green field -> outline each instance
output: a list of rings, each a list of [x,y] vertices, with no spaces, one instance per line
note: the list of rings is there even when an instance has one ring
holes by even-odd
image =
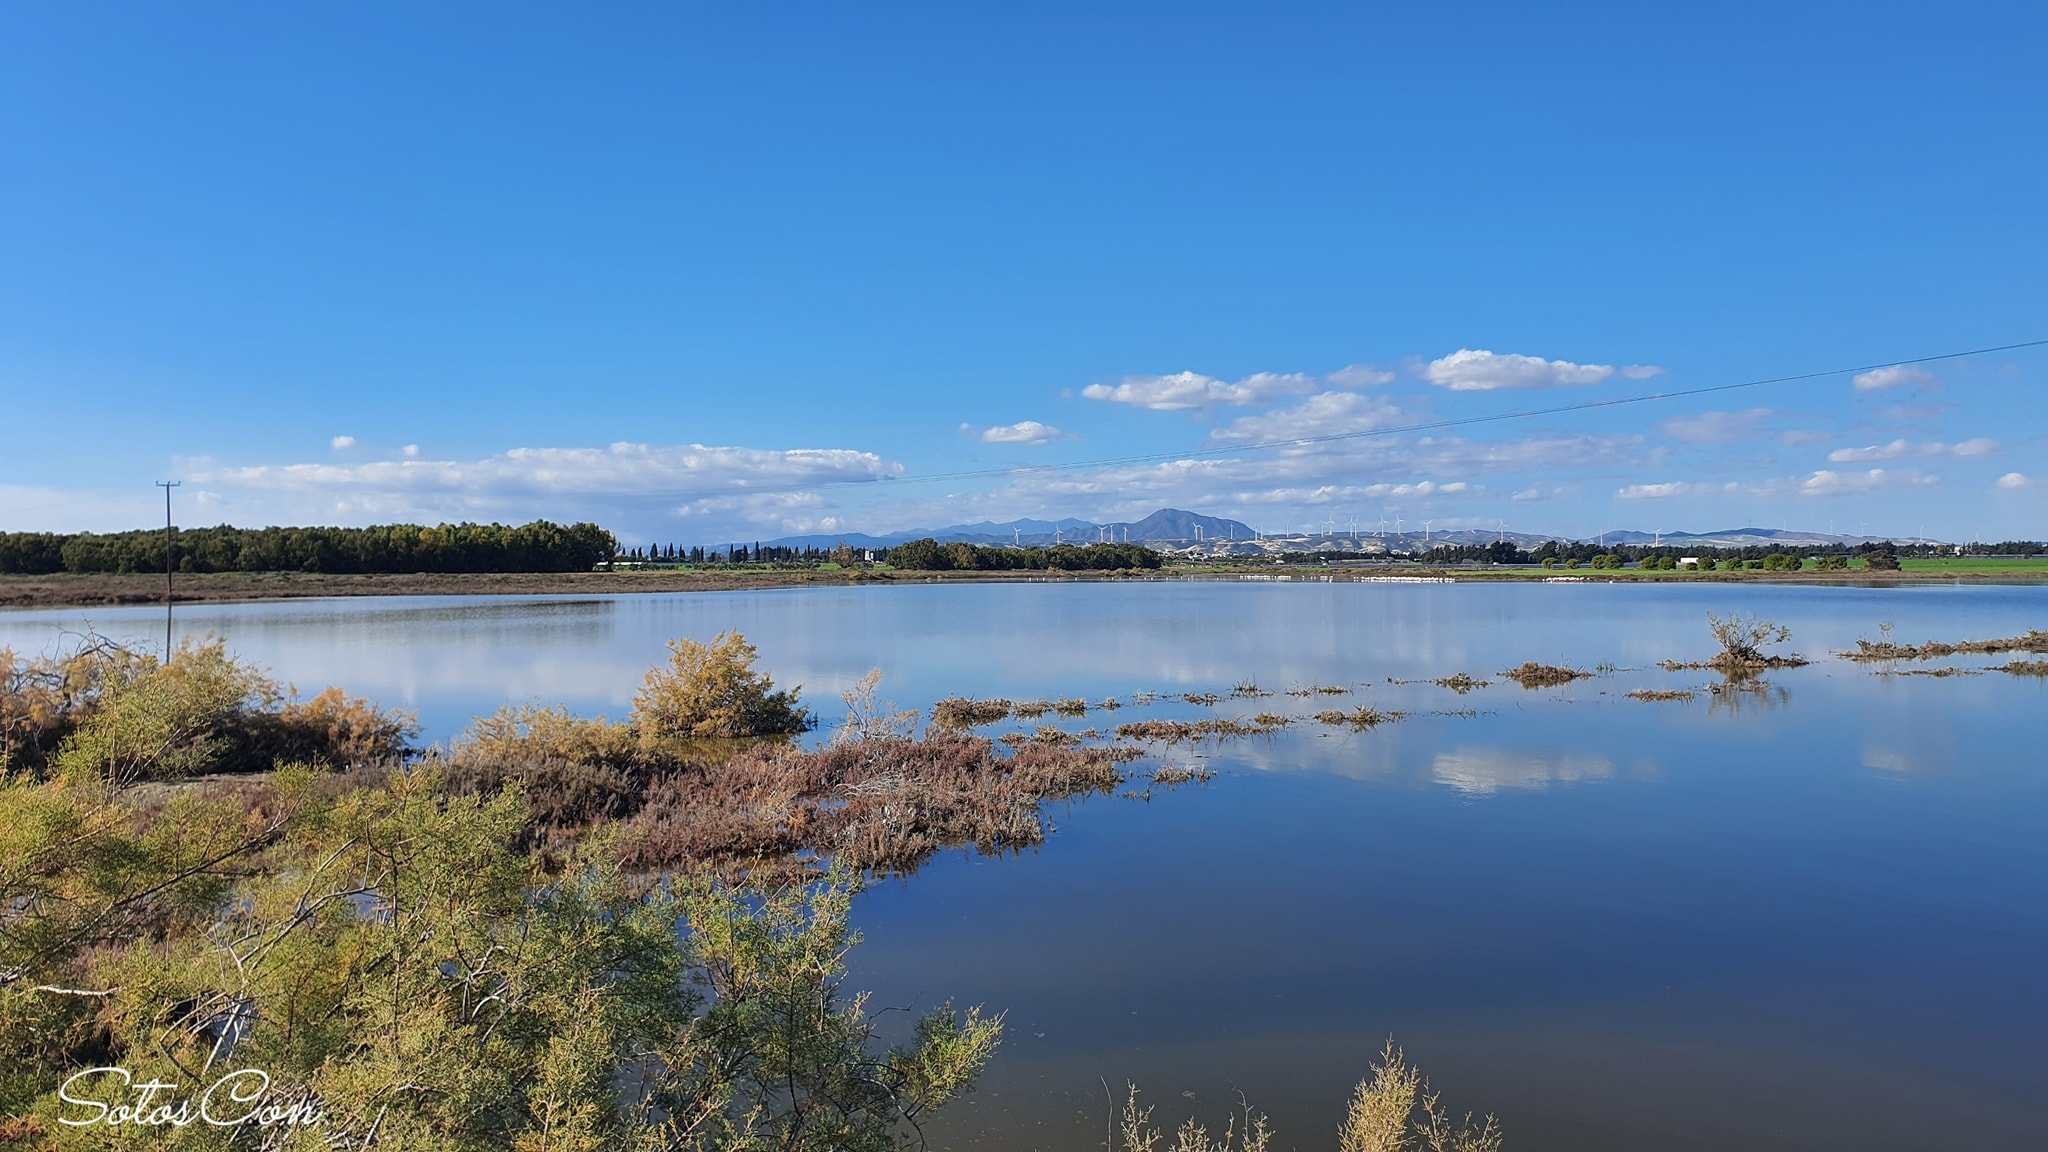
[[[2048,558],[2000,559],[1964,557],[1960,558],[1900,558],[1901,569],[1909,572],[2048,575]]]

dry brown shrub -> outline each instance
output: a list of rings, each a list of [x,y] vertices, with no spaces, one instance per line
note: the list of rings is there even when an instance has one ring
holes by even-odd
[[[1045,700],[1034,700],[1015,703],[1013,709],[1014,715],[1021,720],[1034,720],[1042,717],[1054,711],[1054,702]]]
[[[1462,672],[1451,676],[1438,679],[1433,683],[1463,695],[1475,689],[1489,686],[1491,682],[1474,678]]]
[[[354,766],[397,761],[409,753],[419,730],[415,714],[396,710],[383,710],[367,698],[348,696],[341,688],[331,686],[306,701],[286,701],[275,718],[281,747],[270,757],[274,760],[303,760],[340,766]]]
[[[2011,661],[2004,665],[1994,666],[1994,670],[2016,675],[2040,677],[2048,677],[2048,661]]]
[[[644,805],[622,828],[621,854],[628,867],[655,868],[704,863],[720,868],[769,866],[803,852],[834,853],[863,868],[906,871],[940,848],[969,842],[988,852],[1039,843],[1045,834],[1038,810],[1041,801],[1112,789],[1123,780],[1113,755],[1102,749],[1031,740],[1006,756],[989,739],[941,731],[917,740],[899,736],[838,743],[816,751],[760,746],[734,756],[722,764],[698,766],[656,780]]]
[[[1187,703],[1200,706],[1213,706],[1221,701],[1222,697],[1218,694],[1213,692],[1204,693],[1182,693],[1181,698]]]

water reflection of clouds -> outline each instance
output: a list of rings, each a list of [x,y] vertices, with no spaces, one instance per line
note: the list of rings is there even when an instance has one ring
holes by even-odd
[[[1640,758],[1629,760],[1625,773],[1613,757],[1598,754],[1497,745],[1454,743],[1456,732],[1427,721],[1357,733],[1310,723],[1276,735],[1201,746],[1180,758],[1205,758],[1220,765],[1271,773],[1325,773],[1359,780],[1445,786],[1472,797],[1621,778],[1650,779],[1658,776],[1658,765]],[[1471,722],[1451,717],[1441,723],[1454,725]]]
[[[1489,795],[1505,789],[1521,790],[1542,789],[1552,785],[1611,779],[1616,775],[1613,762],[1603,757],[1558,753],[1533,753],[1502,748],[1464,747],[1436,754],[1430,772],[1435,780],[1470,795]]]

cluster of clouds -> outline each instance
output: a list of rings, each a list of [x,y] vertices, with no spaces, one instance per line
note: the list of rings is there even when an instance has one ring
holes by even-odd
[[[853,448],[767,448],[623,442],[599,447],[529,447],[468,459],[428,459],[416,443],[380,453],[351,434],[334,435],[324,461],[233,466],[206,459],[182,461],[188,497],[228,509],[266,507],[265,516],[351,522],[379,519],[575,517],[691,525],[677,532],[884,530],[1030,513],[1131,519],[1168,504],[1277,525],[1333,511],[1364,518],[1392,505],[1455,514],[1473,501],[1562,501],[1603,492],[1618,500],[1830,497],[1925,489],[1941,482],[1914,463],[1975,460],[2003,451],[1996,439],[1884,439],[1834,447],[1807,472],[1777,466],[1775,452],[1804,455],[1843,438],[1823,418],[1761,407],[1670,416],[1643,433],[1538,432],[1492,440],[1419,433],[1437,418],[1431,395],[1583,387],[1660,376],[1657,365],[1595,363],[1463,348],[1434,360],[1408,362],[1400,373],[1361,363],[1327,373],[1259,372],[1230,380],[1189,371],[1089,384],[1078,395],[1097,405],[1182,416],[1205,428],[1206,445],[1177,458],[1020,470],[991,485],[950,492],[916,484],[904,464]],[[963,437],[1003,448],[1039,448],[1080,437],[1044,420],[1026,419],[1002,425],[959,424]],[[1854,375],[1850,388],[1857,396],[1937,392],[1943,382],[1923,367],[1901,364]],[[1691,459],[1714,478],[1638,480]],[[1875,411],[1876,420],[1927,421],[1936,409],[1896,406]],[[2015,470],[1994,481],[1998,490],[2022,491],[2048,486]],[[1424,386],[1399,397],[1385,388],[1404,375]]]
[[[1915,469],[1893,470],[1873,468],[1865,471],[1816,470],[1803,477],[1774,478],[1752,481],[1700,482],[1679,481],[1628,485],[1613,492],[1616,499],[1637,500],[1703,496],[1776,497],[1821,497],[1864,494],[1882,489],[1926,487],[1939,483],[1940,478]]]
[[[1999,441],[1986,438],[1972,439],[1953,444],[1930,442],[1914,444],[1902,438],[1882,445],[1836,449],[1828,454],[1828,463],[1855,463],[1884,460],[1895,460],[1913,456],[1930,457],[1949,456],[1965,458],[1988,455],[2000,451]]]
[[[1421,375],[1427,383],[1454,391],[1483,391],[1581,386],[1601,383],[1618,373],[1613,365],[1575,363],[1521,354],[1499,354],[1486,350],[1463,349],[1426,364]],[[1626,365],[1617,371],[1628,380],[1644,380],[1663,373],[1663,369],[1652,365]]]
[[[847,449],[781,449],[621,442],[594,448],[519,448],[477,459],[426,459],[414,445],[401,450],[399,459],[233,466],[205,458],[181,461],[183,476],[196,487],[193,496],[248,504],[254,499],[314,520],[353,522],[382,518],[503,518],[644,515],[683,518],[726,517],[773,523],[815,518],[800,514],[826,505],[817,489],[887,480],[902,475],[904,466],[870,452]],[[335,437],[337,452],[358,446],[352,437]]]

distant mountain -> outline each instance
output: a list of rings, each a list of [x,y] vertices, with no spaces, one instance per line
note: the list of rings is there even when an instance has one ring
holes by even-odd
[[[1166,543],[1252,539],[1258,534],[1241,522],[1175,509],[1161,509],[1135,522],[1098,523],[1074,518],[1047,520],[1027,518],[1004,522],[983,522],[897,532],[877,536],[860,533],[816,533],[760,541],[770,546],[831,548],[842,542],[859,548],[887,548],[909,540],[931,538],[943,542],[962,542],[985,545],[1047,545],[1055,543],[1085,543],[1098,541]]]
[[[1595,539],[1610,544],[1682,546],[1690,544],[1708,547],[1741,547],[1781,545],[1795,547],[1850,545],[1887,540],[1899,543],[1919,543],[1918,538],[1898,537],[1876,537],[1798,530],[1746,527],[1701,533],[1681,532],[1654,533],[1629,530],[1610,531]]]
[[[1405,551],[1435,544],[1489,544],[1503,539],[1527,550],[1552,540],[1570,542],[1568,537],[1497,529],[1462,529],[1431,532],[1288,533],[1263,535],[1241,522],[1167,507],[1134,522],[1099,523],[1070,517],[1057,520],[1026,518],[1005,522],[988,521],[875,535],[854,532],[806,534],[760,541],[772,546],[831,548],[842,542],[853,547],[883,549],[914,539],[932,538],[942,542],[964,542],[988,546],[1094,542],[1104,540],[1176,547],[1261,543],[1248,551],[1271,551],[1289,546],[1315,548],[1363,544],[1370,551],[1389,549]],[[1872,537],[1795,530],[1748,527],[1708,532],[1650,532],[1618,530],[1587,538],[1588,542],[1618,545],[1728,548],[1758,546],[1807,547],[1857,544],[1887,539],[1903,544],[1920,542],[1908,537]]]

